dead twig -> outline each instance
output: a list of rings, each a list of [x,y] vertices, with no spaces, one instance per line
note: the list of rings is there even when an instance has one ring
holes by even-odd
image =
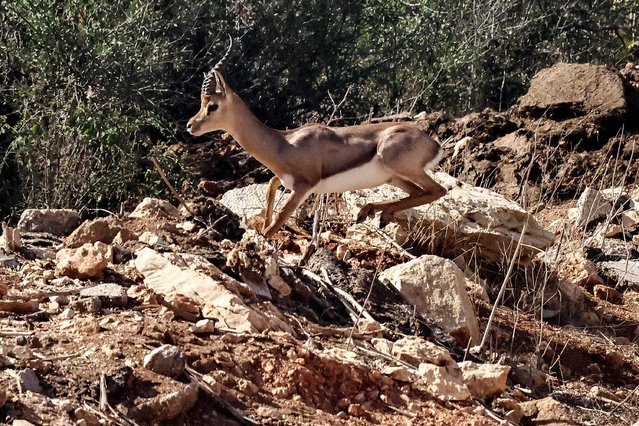
[[[321,267],[321,271],[326,283],[330,285],[332,290],[336,292],[340,296],[347,300],[350,305],[358,312],[356,313],[363,315],[367,320],[375,321],[371,314],[367,311],[356,301],[354,297],[347,292],[333,285],[326,269],[327,268]]]
[[[151,160],[155,168],[159,174],[161,178],[175,198],[177,198],[179,201],[186,209],[191,215],[194,215],[193,211],[190,208],[185,201],[181,196],[175,189],[169,181],[164,172],[155,158],[151,157]]]
[[[188,376],[193,383],[197,384],[199,388],[206,392],[215,402],[219,406],[236,419],[241,425],[257,426],[259,423],[247,416],[242,412],[234,407],[229,403],[218,395],[202,378],[204,376],[191,367],[187,365],[185,370]]]

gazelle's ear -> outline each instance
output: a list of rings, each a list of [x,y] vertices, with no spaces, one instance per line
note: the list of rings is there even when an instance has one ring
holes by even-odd
[[[215,77],[216,83],[216,92],[221,94],[223,97],[226,96],[226,84],[220,72],[216,70],[212,71]]]

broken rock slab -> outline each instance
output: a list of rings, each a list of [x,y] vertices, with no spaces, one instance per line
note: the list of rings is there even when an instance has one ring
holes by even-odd
[[[479,327],[472,303],[466,289],[466,279],[464,274],[452,261],[436,256],[424,255],[406,263],[400,264],[383,271],[380,275],[380,280],[388,282],[399,290],[406,299],[415,306],[416,310],[425,317],[431,319],[458,340],[462,347],[467,346],[469,338],[473,345],[478,344],[480,339]]]
[[[610,261],[600,262],[599,265],[608,276],[615,279],[620,283],[625,283],[630,286],[639,287],[639,260],[625,260],[623,261]]]
[[[58,236],[64,236],[69,234],[80,224],[81,218],[77,211],[69,209],[28,209],[23,212],[17,225],[17,229],[21,232],[38,232],[49,233]]]
[[[165,298],[173,298],[177,295],[181,295],[193,300],[200,305],[204,317],[216,320],[218,327],[243,332],[261,332],[270,328],[280,329],[278,325],[273,328],[266,316],[248,306],[236,295],[225,287],[223,283],[203,273],[190,269],[185,266],[178,266],[168,259],[169,255],[174,262],[180,256],[176,254],[162,255],[147,247],[135,252],[135,268],[144,276],[144,282],[147,287]],[[179,265],[186,265],[187,263],[183,261]]]
[[[594,221],[606,218],[608,214],[610,214],[613,208],[613,204],[607,199],[597,190],[591,187],[587,187],[577,201],[575,222],[577,226],[584,227]]]
[[[556,236],[539,226],[531,214],[516,203],[495,192],[464,183],[445,173],[439,172],[431,176],[449,191],[446,195],[432,203],[395,213],[395,218],[406,230],[407,234],[432,238],[450,251],[447,255],[455,256],[474,252],[481,262],[503,262],[511,260],[521,234],[525,230],[518,262],[525,263],[552,244]],[[389,185],[384,185],[379,187],[360,190],[346,193],[344,198],[350,207],[353,217],[358,213],[360,208],[367,203],[403,198],[407,195],[402,191]]]
[[[108,307],[121,307],[126,306],[128,301],[127,290],[123,286],[113,283],[104,283],[92,287],[86,288],[80,291],[80,297],[96,297],[101,301],[101,306]]]

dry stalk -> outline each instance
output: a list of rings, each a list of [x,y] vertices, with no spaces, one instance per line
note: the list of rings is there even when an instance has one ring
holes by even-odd
[[[480,345],[472,348],[470,352],[479,353],[485,344],[490,331],[493,319],[500,302],[505,292],[506,285],[509,280],[520,252],[522,245],[523,238],[527,229],[528,222],[524,222],[522,230],[506,274],[495,302],[492,310],[483,336]]]
[[[193,212],[183,198],[175,189],[169,181],[166,175],[155,158],[151,157],[151,161],[159,174],[161,178],[175,198],[177,198],[179,201],[192,216]]]

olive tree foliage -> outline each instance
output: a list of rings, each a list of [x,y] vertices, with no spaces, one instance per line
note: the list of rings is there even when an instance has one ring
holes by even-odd
[[[635,0],[537,0],[263,0],[0,0],[0,216],[5,217],[25,207],[116,208],[123,202],[163,191],[163,186],[149,159],[154,156],[176,182],[185,176],[169,145],[194,139],[184,132],[185,121],[196,112],[202,75],[225,53],[230,35],[235,42],[224,72],[228,82],[247,102],[260,119],[279,129],[311,122],[328,122],[337,125],[366,121],[370,116],[441,109],[457,114],[488,107],[503,110],[513,103],[535,71],[556,61],[589,62],[617,65],[637,58],[639,6]]]

